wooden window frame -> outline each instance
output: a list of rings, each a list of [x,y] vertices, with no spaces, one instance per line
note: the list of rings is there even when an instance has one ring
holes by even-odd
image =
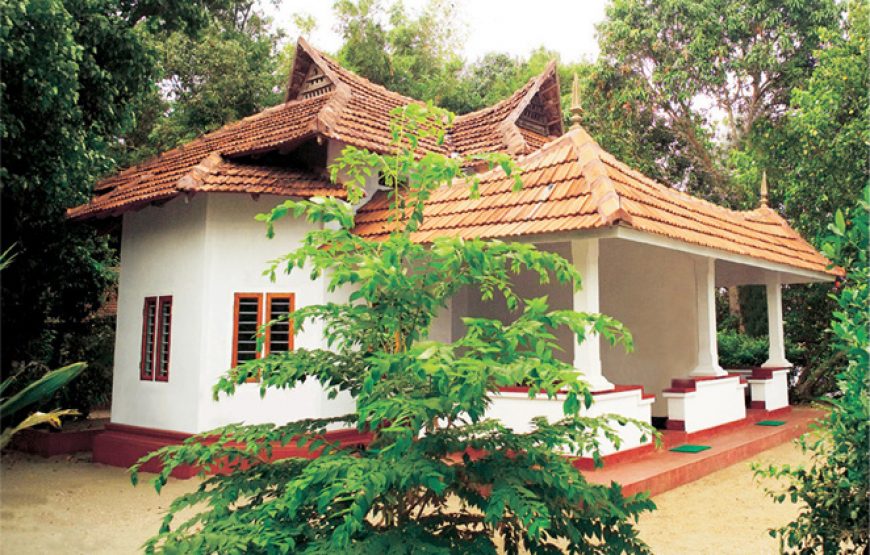
[[[273,299],[285,299],[289,301],[289,315],[295,311],[295,293],[267,293],[265,297],[265,315],[264,324],[272,321],[272,317],[271,308]],[[288,345],[287,352],[294,351],[294,327],[292,321],[288,321]],[[263,356],[270,354],[271,340],[271,326],[266,328],[263,352]]]
[[[154,296],[144,297],[142,316],[142,327],[140,357],[140,374],[139,376],[141,381],[153,381],[154,377],[154,364],[156,352],[156,342],[158,317],[157,310],[158,306],[157,297]],[[154,315],[153,335],[151,339],[151,352],[147,353],[148,338],[149,310],[153,306]],[[150,370],[150,375],[147,374]]]
[[[155,352],[154,363],[152,372],[155,381],[165,382],[169,382],[171,349],[172,315],[173,300],[171,295],[158,297],[157,308],[157,328],[155,340]],[[161,376],[161,369],[164,354],[162,341],[164,332],[163,310],[168,304],[169,310],[166,343],[166,371],[165,375]]]
[[[235,368],[239,365],[238,356],[239,328],[239,317],[240,313],[239,308],[241,299],[246,298],[257,298],[257,311],[256,326],[258,330],[262,324],[263,310],[263,293],[249,293],[234,293],[233,316],[233,334],[232,349],[231,368]],[[255,353],[254,359],[258,359],[262,357],[260,348]],[[258,381],[258,378],[249,378],[245,381],[252,382]]]

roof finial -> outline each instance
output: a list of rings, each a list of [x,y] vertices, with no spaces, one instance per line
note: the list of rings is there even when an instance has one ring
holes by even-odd
[[[762,173],[762,177],[760,189],[760,198],[761,206],[768,207],[768,188],[766,170],[767,169],[763,169]]]
[[[582,118],[582,111],[583,111],[580,100],[580,86],[578,74],[575,71],[573,78],[571,104],[570,108],[571,116],[571,125],[570,129],[579,129]]]

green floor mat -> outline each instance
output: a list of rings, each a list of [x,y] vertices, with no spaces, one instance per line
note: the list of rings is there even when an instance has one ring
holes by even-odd
[[[757,421],[756,425],[761,426],[781,426],[785,424],[786,423],[785,421],[777,420],[763,420],[758,422]]]
[[[685,444],[671,449],[669,450],[673,452],[692,453],[697,453],[712,448],[709,446],[688,444]]]

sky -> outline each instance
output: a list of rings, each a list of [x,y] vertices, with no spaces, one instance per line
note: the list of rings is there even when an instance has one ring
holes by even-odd
[[[594,60],[598,53],[594,26],[603,19],[606,0],[455,0],[459,21],[467,24],[465,45],[460,52],[467,61],[473,61],[489,52],[506,52],[515,56],[524,56],[539,46],[558,52],[563,62]],[[336,20],[332,12],[333,0],[281,0],[275,7],[267,2],[263,8],[274,17],[276,25],[286,30],[292,38],[299,34],[291,20],[294,13],[312,15],[317,22],[317,27],[308,40],[316,47],[329,52],[336,52],[343,41],[335,30]],[[420,9],[427,0],[404,0],[405,6],[411,11]],[[387,5],[393,0],[381,0]]]

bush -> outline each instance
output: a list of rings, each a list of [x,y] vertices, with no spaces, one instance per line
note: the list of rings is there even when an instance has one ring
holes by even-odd
[[[579,412],[593,400],[588,385],[570,364],[560,361],[553,328],[568,327],[581,342],[592,330],[614,343],[631,344],[622,325],[603,315],[549,309],[545,298],[521,299],[514,294],[512,279],[522,270],[577,286],[580,278],[570,261],[527,244],[440,237],[428,246],[410,240],[422,221],[422,205],[431,192],[461,175],[463,160],[428,154],[417,160],[414,147],[419,139],[442,140],[450,117],[439,109],[412,104],[398,112],[392,127],[396,154],[388,157],[347,147],[332,171],[348,175],[350,202],[361,196],[353,184],[374,173],[384,176],[391,202],[393,231],[380,242],[353,234],[353,209],[342,200],[287,201],[261,218],[270,224],[290,213],[321,225],[307,234],[302,246],[275,263],[270,272],[299,270],[327,280],[329,291],[352,289],[349,301],[298,308],[290,317],[295,330],[312,321],[321,324],[330,349],[299,349],[246,363],[223,377],[214,392],[231,394],[250,377],[261,376],[261,390],[292,387],[317,378],[332,395],[347,391],[355,398],[356,411],[343,417],[292,422],[284,425],[228,426],[159,451],[164,466],[154,485],[161,489],[173,469],[184,464],[235,471],[209,477],[197,491],[174,500],[160,533],[146,545],[150,551],[212,553],[495,553],[498,537],[507,552],[649,553],[634,527],[639,514],[655,507],[645,494],[624,497],[619,486],[590,484],[565,455],[569,453],[597,453],[601,438],[619,441],[612,427],[631,422],[619,416],[588,417]],[[497,292],[519,316],[510,324],[483,318],[465,318],[466,334],[449,344],[425,339],[436,313],[464,286],[491,300]],[[562,391],[564,417],[554,423],[537,417],[529,433],[517,433],[485,415],[500,386],[527,384],[532,396],[543,390],[551,398]],[[345,449],[310,438],[339,423],[373,435],[369,444]],[[267,461],[272,445],[293,442],[319,452],[315,458]],[[488,158],[512,174],[513,164],[504,156]],[[174,531],[169,527],[178,512],[188,517]],[[636,422],[648,434],[652,429]]]
[[[838,393],[832,400],[830,413],[821,421],[816,434],[800,438],[797,445],[812,457],[809,467],[773,466],[755,469],[757,476],[785,479],[788,483],[786,491],[770,491],[776,502],[782,503],[787,499],[794,503],[801,502],[801,512],[796,520],[770,533],[780,539],[782,549],[802,553],[867,553],[870,548],[870,459],[870,395],[868,391],[868,359],[870,319],[868,312],[868,278],[868,212],[870,208],[870,186],[864,191],[864,200],[846,217],[839,210],[830,229],[832,233],[822,250],[826,255],[847,269],[847,282],[836,297],[837,305],[831,325],[831,331],[836,339],[835,347],[843,353],[847,362],[846,368],[837,376]]]
[[[767,336],[754,337],[732,330],[718,331],[718,348],[720,365],[726,368],[744,368],[761,366],[768,358],[768,351],[769,341]],[[786,340],[786,357],[792,362],[803,360],[805,349]]]

